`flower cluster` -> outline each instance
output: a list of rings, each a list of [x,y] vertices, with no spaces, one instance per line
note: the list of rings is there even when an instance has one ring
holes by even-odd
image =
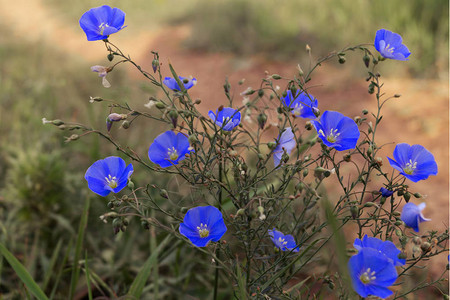
[[[155,171],[180,174],[193,185],[201,184],[211,187],[218,187],[220,197],[226,192],[233,198],[245,198],[240,204],[230,199],[226,206],[220,198],[217,207],[212,205],[191,207],[185,214],[182,222],[175,214],[167,213],[177,221],[179,234],[188,239],[195,247],[207,247],[212,242],[219,242],[227,231],[227,225],[234,229],[240,226],[240,219],[234,223],[227,223],[240,216],[244,216],[243,222],[256,240],[270,239],[283,259],[298,252],[303,245],[297,244],[294,235],[285,234],[272,227],[285,228],[285,224],[274,223],[282,218],[281,214],[271,214],[279,207],[274,206],[288,198],[294,200],[302,197],[307,211],[315,205],[311,199],[321,198],[312,185],[303,183],[310,166],[314,165],[316,186],[333,171],[350,200],[336,205],[345,205],[352,201],[350,209],[353,220],[360,216],[359,207],[381,207],[373,203],[369,205],[362,203],[370,172],[365,170],[376,170],[387,180],[375,195],[381,197],[380,206],[390,197],[393,208],[389,217],[389,226],[410,227],[419,233],[419,223],[431,220],[422,215],[425,203],[415,205],[406,197],[401,215],[393,211],[402,205],[397,205],[394,192],[407,191],[406,179],[416,182],[437,174],[437,164],[432,154],[421,145],[397,144],[389,163],[400,175],[388,177],[381,169],[382,163],[372,156],[376,143],[368,137],[374,130],[370,122],[367,135],[363,130],[363,121],[348,117],[339,112],[327,110],[320,115],[317,99],[307,93],[301,81],[291,81],[281,97],[271,85],[273,93],[269,100],[275,99],[279,121],[275,133],[264,128],[269,114],[265,114],[268,107],[261,108],[250,102],[249,97],[256,92],[261,99],[268,85],[258,91],[249,88],[242,94],[246,96],[243,108],[234,109],[231,97],[229,107],[220,106],[217,110],[208,112],[209,120],[197,112],[187,111],[192,103],[182,102],[190,97],[184,92],[196,85],[198,79],[179,76],[172,70],[174,78],[160,76],[158,81],[152,77],[153,82],[162,89],[171,102],[169,106],[152,97],[145,107],[150,108],[154,105],[164,112],[162,119],[168,123],[172,122],[173,128],[158,135],[148,148],[148,158],[154,165],[143,164]],[[374,296],[382,298],[389,297],[393,292],[389,289],[398,279],[396,267],[406,265],[405,255],[392,242],[365,235],[362,239],[356,238],[353,245],[359,252],[348,260],[348,266],[354,290],[362,297]],[[92,164],[86,172],[85,177],[91,190],[104,198],[111,193],[118,193],[128,184],[134,167],[118,157],[107,157]],[[120,9],[104,6],[88,10],[80,19],[80,24],[89,41],[102,40],[108,45],[108,36],[124,28],[124,14]],[[250,148],[241,137],[248,133],[247,128],[241,121],[241,111],[250,120],[251,108],[259,111],[257,132],[264,131],[268,140],[266,152],[260,151],[260,136],[255,139],[249,134],[256,146],[261,177],[254,176],[253,186],[248,178],[243,179],[248,167],[246,159],[236,154],[234,141],[244,149]],[[386,59],[408,60],[410,53],[399,35],[384,29],[377,31],[373,47],[382,55],[377,59],[372,55],[375,64]],[[345,187],[338,167],[351,161],[350,156],[359,153],[367,161],[356,182]],[[296,123],[306,121],[297,118],[310,119],[304,127],[308,130],[315,129],[306,146],[311,147],[319,140],[322,152],[318,159],[311,159],[311,155],[300,158],[305,145],[301,131]],[[106,119],[108,134],[114,123],[140,114],[130,109],[127,114],[110,113]],[[98,72],[105,87],[111,86],[105,77],[114,67],[93,66],[91,71]],[[349,198],[360,194],[353,188],[361,182],[364,184],[360,203]],[[265,198],[277,203],[264,214]],[[307,223],[299,219],[290,231],[299,233],[297,229]],[[244,196],[233,194],[244,188],[256,188]],[[334,161],[335,153],[347,151],[340,162]],[[293,186],[291,182],[292,177],[296,179],[295,194],[286,196]],[[232,205],[238,209],[236,215],[224,214]],[[258,200],[260,217],[250,211]],[[195,131],[196,123],[190,119],[201,122],[204,131]],[[259,191],[259,186],[271,186],[266,195]],[[266,162],[273,157],[274,167],[267,171]],[[233,181],[236,187],[224,189],[225,181]],[[269,175],[277,177],[273,184],[264,182]],[[188,108],[182,112],[176,104],[178,100]],[[183,116],[183,125],[177,126],[178,113]],[[282,187],[276,195],[274,185],[280,182]],[[224,141],[224,147],[215,147],[216,141]],[[294,151],[298,154],[296,163],[290,153]],[[225,241],[210,248],[221,249]],[[359,228],[369,227],[370,219]],[[254,226],[252,222],[261,222],[264,226]],[[140,156],[130,156],[133,160],[140,161]],[[233,162],[233,167],[226,167],[225,162]],[[235,154],[227,156],[226,147]],[[196,136],[203,136],[203,142],[198,141]],[[251,275],[253,269],[249,268],[246,276]],[[300,241],[309,240],[302,235]],[[377,77],[370,72],[372,80]],[[225,91],[229,91],[227,81]],[[254,241],[246,241],[250,246]],[[376,117],[377,125],[381,118]],[[271,75],[274,79],[282,77]],[[174,92],[168,93],[166,87]],[[306,186],[308,191],[302,194]],[[220,173],[217,178],[213,173]]]
[[[400,266],[405,264],[405,260],[397,258],[401,251],[390,241],[383,241],[377,238],[365,236],[362,240],[356,239],[353,246],[358,250],[358,254],[351,257],[348,263],[348,266],[354,290],[362,297],[367,297],[371,295],[379,297],[384,299],[390,296],[393,292],[387,288],[395,282],[398,276],[395,266]]]

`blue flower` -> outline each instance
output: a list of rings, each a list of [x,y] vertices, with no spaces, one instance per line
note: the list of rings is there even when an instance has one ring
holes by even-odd
[[[399,259],[398,256],[401,252],[395,245],[395,244],[390,241],[383,241],[377,238],[373,237],[369,237],[365,235],[362,240],[356,238],[354,243],[354,247],[359,251],[366,247],[374,249],[383,254],[396,266],[400,266],[406,263],[406,259]]]
[[[237,126],[238,126],[241,120],[241,113],[238,111],[234,109],[229,107],[226,107],[221,110],[217,110],[215,115],[213,111],[209,111],[208,115],[219,127],[226,131],[230,131]]]
[[[93,8],[83,14],[79,21],[80,26],[84,31],[87,37],[87,41],[103,40],[108,38],[108,36],[117,32],[126,27],[124,26],[125,14],[123,11],[117,8],[112,8],[108,5],[104,5],[104,6]]]
[[[363,298],[367,297],[371,295],[379,297],[383,299],[393,294],[387,287],[391,286],[396,280],[398,276],[395,267],[390,259],[385,255],[377,250],[369,247],[364,247],[355,255],[351,257],[348,263],[348,266],[354,290]]]
[[[275,167],[279,165],[280,163],[281,158],[284,152],[284,151],[289,155],[292,150],[296,145],[296,140],[291,128],[289,127],[287,128],[286,128],[278,139],[278,142],[276,147],[273,151],[274,163]]]
[[[409,202],[411,203],[406,203],[403,208],[401,215],[401,220],[409,227],[413,228],[414,231],[419,232],[419,223],[427,221],[431,221],[431,219],[428,219],[423,216],[421,211],[426,207],[426,204],[424,203],[419,204],[418,206],[413,203]]]
[[[268,230],[269,235],[271,239],[277,248],[278,248],[282,251],[289,251],[298,252],[299,248],[296,243],[293,236],[291,235],[284,235],[282,232],[278,231],[274,228],[273,230]]]
[[[379,191],[380,192],[381,192],[382,197],[388,198],[389,197],[393,195],[394,191],[389,190],[383,187],[381,187]]]
[[[410,145],[405,143],[401,143],[396,146],[394,150],[393,155],[395,160],[388,157],[389,162],[392,167],[396,169],[404,176],[413,182],[417,182],[421,180],[427,179],[431,175],[436,175],[438,172],[437,165],[435,161],[434,156],[426,149],[420,145]]]
[[[357,124],[350,118],[345,116],[339,112],[331,111],[326,111],[321,115],[320,121],[312,120],[313,125],[318,133],[318,135],[326,146],[335,148],[336,150],[341,151],[349,149],[354,149],[360,134]]]
[[[292,93],[289,89],[286,96],[281,98],[285,106],[291,109],[291,112],[294,116],[304,118],[317,118],[313,111],[316,111],[318,106],[318,101],[314,97],[310,96],[303,92],[297,91],[295,99],[293,97]]]
[[[85,179],[87,180],[89,189],[99,195],[105,197],[111,192],[116,193],[120,192],[127,184],[130,177],[133,172],[133,168],[132,164],[126,165],[125,161],[121,158],[112,156],[95,162],[86,170]]]
[[[194,151],[190,146],[189,142],[187,137],[182,133],[175,134],[174,132],[169,130],[159,135],[154,141],[151,145],[148,152],[149,159],[154,163],[159,165],[163,168],[178,164],[180,161],[185,159],[187,154]]]
[[[174,91],[179,91],[181,90],[178,84],[174,78],[169,77],[165,77],[164,81],[163,82],[168,88]],[[196,78],[194,78],[190,79],[185,77],[179,76],[180,81],[183,83],[186,90],[189,89],[194,86],[197,82]]]
[[[402,44],[402,39],[400,35],[385,29],[381,29],[376,32],[376,35],[374,45],[376,49],[383,57],[392,59],[405,61],[411,54],[406,46]]]
[[[203,206],[189,209],[179,227],[179,232],[193,243],[196,247],[204,247],[211,241],[216,242],[220,240],[227,230],[223,218],[222,213],[216,207],[210,206]]]

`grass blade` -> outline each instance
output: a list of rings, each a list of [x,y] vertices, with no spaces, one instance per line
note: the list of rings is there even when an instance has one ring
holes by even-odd
[[[91,300],[93,299],[92,296],[91,286],[89,270],[88,263],[87,250],[85,253],[85,267],[86,283],[88,291],[88,296],[89,300]]]
[[[0,253],[8,262],[14,270],[18,276],[27,288],[37,299],[42,300],[48,300],[47,296],[44,293],[37,284],[22,264],[5,248],[3,244],[0,244]]]
[[[133,282],[129,290],[128,295],[133,299],[140,299],[143,290],[147,281],[151,274],[152,268],[156,265],[157,267],[158,259],[158,255],[165,246],[167,245],[171,238],[171,235],[168,235],[159,245],[156,249],[146,261]]]
[[[237,275],[238,281],[238,286],[239,292],[240,294],[239,299],[245,300],[248,299],[248,295],[246,289],[246,281],[243,275],[242,274],[241,268],[239,264],[239,262],[236,266]]]
[[[56,261],[62,245],[63,239],[61,238],[58,242],[56,247],[54,251],[53,252],[48,268],[47,268],[42,287],[43,290],[45,290],[53,273],[52,271],[56,263]]]
[[[86,199],[85,205],[80,222],[79,227],[73,262],[70,289],[69,299],[73,299],[80,272],[79,263],[80,258],[81,254],[81,250],[84,238],[84,235],[87,224],[89,208],[90,204],[90,199],[88,196]]]

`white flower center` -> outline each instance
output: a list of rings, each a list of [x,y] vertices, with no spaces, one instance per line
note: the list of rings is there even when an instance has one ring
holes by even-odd
[[[230,117],[223,117],[222,120],[222,126],[226,125],[230,120]]]
[[[285,241],[285,239],[281,237],[279,237],[278,241],[282,246],[286,246],[287,245],[287,241]]]
[[[387,44],[385,48],[384,47],[384,51],[390,54],[393,54],[395,47],[391,46],[389,45],[391,44]]]
[[[369,267],[365,272],[360,275],[360,279],[362,283],[367,284],[368,284],[377,278],[373,275],[375,275],[375,271],[371,271],[371,270]]]
[[[106,23],[101,23],[99,26],[101,36],[102,35],[103,35],[105,28],[109,27],[110,26]]]
[[[113,189],[117,187],[118,186],[117,179],[115,176],[113,178],[109,173],[108,177],[105,177],[107,184],[107,185]]]
[[[169,159],[174,161],[174,160],[178,159],[179,156],[176,149],[173,146],[172,148],[168,148],[168,153]]]
[[[409,161],[403,169],[404,172],[409,175],[412,175],[417,166],[417,162],[412,162],[411,158]]]
[[[301,114],[303,109],[303,105],[302,105],[299,103],[297,103],[294,107],[292,111],[292,113],[296,116],[302,115]]]
[[[207,225],[202,223],[201,222],[200,226],[197,226],[197,229],[200,237],[203,238],[208,237],[209,235],[209,230],[207,229]]]
[[[338,133],[337,129],[330,128],[330,133],[327,135],[326,136],[322,130],[319,130],[319,134],[326,138],[330,143],[336,143],[338,136],[339,138],[340,133]]]

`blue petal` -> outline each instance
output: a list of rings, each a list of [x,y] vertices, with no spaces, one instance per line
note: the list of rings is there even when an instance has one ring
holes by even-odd
[[[387,288],[382,286],[370,285],[367,287],[367,291],[369,295],[375,295],[383,299],[384,299],[392,295],[393,293],[392,291]]]
[[[367,290],[366,285],[363,284],[360,279],[360,274],[364,267],[364,263],[363,256],[361,252],[349,258],[348,267],[349,273],[352,281],[352,285],[354,290],[362,297],[366,297],[369,295]]]
[[[165,77],[164,81],[163,79],[163,84],[164,84],[170,89],[175,91],[179,91],[180,89],[180,88],[175,79],[170,77]]]
[[[107,175],[105,172],[103,165],[103,160],[99,160],[95,162],[94,162],[88,169],[85,174],[85,179],[87,180],[88,177],[96,178],[97,179],[104,180]]]
[[[386,31],[385,29],[381,29],[377,31],[376,34],[374,45],[375,47],[378,52],[382,52],[381,51],[379,44],[381,40],[385,40],[384,36]]]
[[[87,179],[89,189],[93,192],[99,195],[104,197],[108,195],[111,191],[105,187],[110,187],[106,185],[106,181],[92,177],[85,177],[86,181]]]
[[[393,155],[395,160],[401,167],[403,169],[409,161],[411,159],[410,154],[410,152],[411,146],[405,143],[399,143],[401,144],[397,144],[394,150]]]
[[[125,161],[122,158],[113,156],[112,157],[108,157],[103,160],[104,164],[105,172],[105,174],[110,175],[117,178],[120,177],[125,169],[126,165]]]
[[[420,210],[414,203],[410,202],[411,203],[406,203],[403,208],[401,215],[401,220],[409,227],[413,228],[414,231],[419,232],[419,220]]]
[[[119,30],[123,28],[123,26],[125,19],[125,13],[121,10],[117,8],[113,8],[112,12],[111,13],[109,21],[109,25]]]

